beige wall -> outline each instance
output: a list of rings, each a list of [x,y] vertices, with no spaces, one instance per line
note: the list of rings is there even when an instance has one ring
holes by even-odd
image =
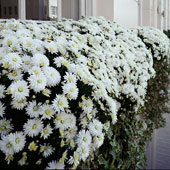
[[[136,2],[133,0],[114,0],[114,21],[115,21],[119,24],[125,27],[132,28],[134,28],[138,26],[138,6],[137,2]]]
[[[95,7],[94,12],[94,16],[103,16],[108,19],[110,20],[114,20],[114,0],[94,0],[94,9]]]

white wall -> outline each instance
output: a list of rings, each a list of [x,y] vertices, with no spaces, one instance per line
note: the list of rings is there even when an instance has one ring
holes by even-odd
[[[119,24],[125,27],[132,28],[134,28],[138,26],[138,6],[137,2],[136,2],[133,0],[114,0],[114,21],[115,21]]]

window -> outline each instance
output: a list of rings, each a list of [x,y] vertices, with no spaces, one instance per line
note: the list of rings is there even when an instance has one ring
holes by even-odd
[[[9,13],[9,15],[12,15],[12,7],[10,7],[12,6],[8,7]]]
[[[6,7],[4,7],[4,14],[5,16],[7,12],[6,11]]]
[[[57,7],[55,6],[51,6],[51,14],[57,16]]]
[[[14,7],[15,15],[18,15],[18,10],[17,6]]]

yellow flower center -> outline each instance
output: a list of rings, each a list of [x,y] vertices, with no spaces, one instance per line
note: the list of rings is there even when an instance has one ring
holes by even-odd
[[[11,143],[7,143],[6,145],[6,149],[7,147],[8,149],[12,147]]]
[[[83,141],[86,142],[87,142],[87,138],[85,137],[83,137]]]
[[[17,72],[13,71],[12,74],[12,76],[17,76]]]
[[[70,88],[70,92],[74,92],[74,88]]]
[[[19,144],[21,140],[20,139],[18,136],[15,140],[15,143],[18,144]]]
[[[19,87],[18,90],[19,92],[23,92],[23,87]]]
[[[37,83],[40,83],[38,84],[42,83],[42,81],[40,78],[38,81],[37,79]]]
[[[96,124],[95,129],[98,130],[98,126]]]
[[[46,134],[48,134],[49,133],[47,128],[45,128],[44,130],[43,128],[43,133]]]
[[[61,100],[59,100],[58,104],[59,106],[63,106],[63,101]]]
[[[11,59],[13,60],[11,61],[17,62],[18,60],[16,57]]]
[[[33,106],[33,111],[37,111],[38,109],[38,107],[37,106]]]
[[[46,115],[50,115],[51,114],[51,110],[50,109],[46,109],[45,112]]]
[[[32,126],[32,130],[33,128],[34,130],[37,128],[37,124],[33,124]]]

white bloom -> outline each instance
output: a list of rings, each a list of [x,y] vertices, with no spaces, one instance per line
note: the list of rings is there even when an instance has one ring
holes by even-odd
[[[8,74],[8,78],[11,80],[22,80],[23,79],[23,75],[21,71],[21,69],[17,69],[19,70],[14,70]]]
[[[32,75],[27,79],[29,80],[31,89],[32,89],[36,92],[38,92],[42,91],[45,87],[47,83],[47,80],[45,76],[43,75],[45,74],[41,74],[39,75]]]
[[[57,83],[58,85],[61,79],[61,77],[58,71],[52,67],[45,67],[43,70],[43,72],[47,79],[47,86],[52,87],[57,85]]]
[[[17,133],[12,133],[9,135],[9,139],[13,146],[14,150],[15,153],[16,151],[16,153],[22,150],[23,150],[24,147],[26,142],[25,139],[25,137],[23,133],[21,132],[15,132]]]
[[[4,103],[3,105],[0,101],[0,117],[4,117],[3,116],[5,112],[5,110]]]
[[[94,137],[94,141],[93,144],[95,148],[99,148],[103,143],[104,141],[104,134],[102,133],[99,135]]]
[[[5,94],[5,86],[4,85],[0,85],[0,99],[4,98],[5,97],[4,92]]]
[[[37,136],[42,130],[43,128],[43,124],[41,120],[37,119],[30,119],[26,122],[28,123],[25,123],[23,127],[26,135],[30,136],[31,137]]]
[[[21,68],[22,64],[22,61],[20,56],[16,53],[11,53],[7,54],[4,58],[3,63],[8,63],[9,64],[9,68],[13,69],[17,69]]]
[[[50,162],[49,162],[47,167],[45,168],[48,169],[59,170],[64,169],[65,166],[64,163],[56,162],[57,161],[52,161]]]
[[[93,109],[93,103],[91,99],[90,98],[88,99],[84,99],[82,102],[82,110],[87,113],[90,113]]]
[[[12,126],[11,121],[7,120],[4,118],[0,120],[0,134],[1,136],[6,135],[10,132],[11,132],[12,129],[13,131],[13,124]]]
[[[13,99],[11,103],[12,107],[13,107],[18,110],[22,110],[27,104],[27,103],[26,99],[18,100]]]
[[[43,74],[41,68],[37,66],[34,66],[30,68],[28,72],[29,72],[30,75],[38,75],[36,76]]]
[[[73,99],[76,100],[78,96],[78,89],[75,83],[68,83],[64,84],[63,88],[62,86],[64,94],[67,94],[67,96],[69,99]]]
[[[37,105],[36,101],[31,101],[33,102],[29,102],[26,108],[26,114],[30,116],[30,118],[35,118],[39,116],[40,114],[40,112],[41,108],[40,110],[41,103],[38,103]]]
[[[0,150],[5,154],[9,154],[13,155],[14,153],[14,148],[10,140],[9,136],[2,136],[2,139],[0,141]]]
[[[77,81],[76,75],[72,74],[74,73],[69,73],[67,71],[64,77],[66,84],[67,82],[70,83],[76,83]]]
[[[82,145],[89,146],[91,144],[92,138],[89,131],[81,130],[78,135],[77,138],[77,143],[78,145]]]
[[[41,133],[41,137],[44,137],[42,138],[47,139],[50,135],[52,133],[52,129],[49,123],[47,126],[42,129]]]
[[[41,119],[50,119],[54,116],[55,112],[52,107],[52,106],[48,104],[45,104],[41,106],[40,116],[41,115],[42,115]]]
[[[40,53],[36,53],[32,58],[32,63],[35,67],[36,66],[42,67],[49,66],[49,62],[48,58],[44,55]]]
[[[28,95],[29,97],[29,89],[27,85],[27,82],[23,80],[18,80],[17,82],[13,82],[10,86],[11,87],[9,87],[13,98],[16,100],[20,100],[25,99]]]
[[[103,125],[101,122],[96,119],[93,119],[93,122],[90,122],[88,127],[91,134],[94,136],[100,135],[102,133]]]
[[[69,125],[67,120],[68,116],[69,115],[64,112],[60,112],[62,113],[58,113],[56,116],[55,121],[54,119],[55,127],[56,129],[60,128],[65,129],[69,128]]]
[[[60,95],[56,95],[56,97],[53,101],[52,103],[54,104],[52,105],[55,110],[55,111],[60,112],[60,111],[64,111],[64,109],[69,107],[67,98],[64,96]]]
[[[40,150],[41,153],[42,151],[43,156],[46,158],[50,156],[53,152],[53,150],[52,146],[48,145],[44,144],[46,145],[41,145]]]
[[[90,148],[89,147],[89,146],[84,145],[80,145],[77,149],[78,154],[79,152],[80,158],[81,159],[84,161],[86,160],[89,155]]]

